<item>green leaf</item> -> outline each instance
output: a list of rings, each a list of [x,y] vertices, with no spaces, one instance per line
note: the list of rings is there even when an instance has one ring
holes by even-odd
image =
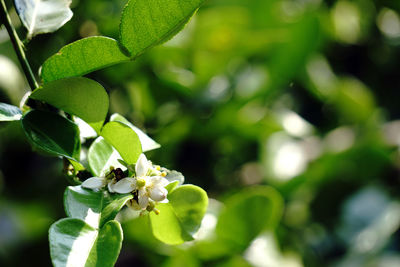
[[[103,137],[98,137],[91,145],[88,152],[88,160],[90,168],[93,174],[98,177],[103,177],[107,171],[109,171],[110,166],[117,168],[124,168],[124,166],[117,160],[122,158],[119,153],[106,141],[105,141]]]
[[[257,186],[259,187],[248,188],[234,195],[226,201],[226,207],[221,213],[219,217],[216,229],[217,235],[228,243],[229,243],[231,247],[241,250],[247,248],[251,241],[264,230],[269,229],[273,229],[279,221],[283,210],[283,202],[281,197],[277,191],[270,187],[264,186]]]
[[[25,133],[29,141],[35,146],[51,154],[61,156],[78,161],[79,161],[80,151],[80,147],[79,130],[76,124],[69,120],[54,113],[36,110],[32,110],[24,115],[21,121]]]
[[[117,214],[126,203],[129,200],[133,198],[133,194],[110,194],[102,191],[96,192],[92,190],[82,188],[81,186],[68,186],[64,195],[64,205],[67,215],[72,218],[81,219],[94,228],[102,227],[107,222],[114,219]]]
[[[4,103],[0,103],[0,121],[13,121],[20,120],[22,116],[22,112],[18,107]]]
[[[64,205],[65,211],[68,216],[72,218],[80,219],[84,221],[91,226],[96,228],[99,226],[100,214],[102,210],[103,200],[103,192],[96,192],[92,190],[82,188],[81,186],[70,186],[65,190],[64,197]]]
[[[183,185],[174,190],[168,195],[169,203],[159,203],[156,208],[160,210],[160,214],[150,213],[150,220],[154,236],[161,241],[168,244],[180,244],[186,241],[194,240],[192,236],[199,228],[203,217],[206,211],[208,204],[208,200],[206,192],[197,186],[191,185]]]
[[[91,251],[86,264],[85,263],[85,267],[95,266],[100,267],[114,266],[117,259],[122,246],[123,234],[121,226],[118,221],[113,220],[108,222],[100,229],[96,243],[93,247]]]
[[[44,83],[63,78],[77,76],[81,76],[102,68],[125,61],[130,60],[121,50],[117,41],[113,39],[106,37],[95,36],[82,39],[65,46],[57,53],[45,61],[42,67],[41,73],[41,77]]]
[[[39,0],[33,1],[19,0],[15,0],[15,6],[18,12],[20,18],[24,25],[28,31],[28,39],[30,39],[34,36],[41,33],[48,33],[56,31],[72,18],[73,14],[70,8],[71,0],[55,0],[51,1]]]
[[[72,78],[67,78],[50,82],[37,89],[31,94],[30,98],[43,101],[69,113],[79,117],[90,125],[99,133],[107,114],[109,105],[109,101],[108,96],[104,88],[98,83],[90,79],[79,77],[74,77]]]
[[[111,221],[98,230],[87,224],[83,221],[78,219],[67,218],[58,221],[51,226],[49,231],[50,251],[53,265],[56,267],[83,267],[100,266],[105,267],[110,266],[114,266],[121,248],[123,236],[120,224],[116,221]]]
[[[129,164],[135,164],[137,160],[142,152],[141,144],[137,134],[128,126],[122,123],[118,122],[108,122],[103,128],[101,132],[101,136],[117,150],[121,156],[123,160]]]
[[[104,225],[106,223],[111,220],[113,220],[126,203],[128,201],[132,199],[134,195],[130,194],[111,194],[106,197],[103,202],[103,208],[101,214],[100,222],[100,226]]]
[[[161,0],[130,0],[123,10],[120,27],[121,43],[131,53],[131,58],[135,58],[140,55],[153,46],[160,44],[173,37],[176,33],[180,31],[190,18],[203,2],[203,0],[171,0],[167,1]]]
[[[141,143],[142,149],[143,153],[144,152],[156,149],[162,147],[141,130],[128,121],[128,120],[121,115],[117,113],[115,113],[111,115],[110,120],[111,121],[117,121],[125,124],[128,125],[131,129],[135,131],[139,138]]]

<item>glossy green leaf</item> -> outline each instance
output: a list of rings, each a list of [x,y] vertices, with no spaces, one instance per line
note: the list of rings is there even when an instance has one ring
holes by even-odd
[[[200,227],[201,221],[206,211],[208,203],[207,195],[203,189],[193,185],[184,185],[177,188],[168,195],[169,203],[159,203],[156,208],[160,210],[160,214],[150,213],[150,220],[154,236],[161,241],[168,244],[180,244],[186,241],[194,240],[192,236],[198,229]]]
[[[22,112],[21,111],[18,107],[4,103],[0,103],[0,121],[11,121],[20,120],[22,116]]]
[[[56,54],[45,61],[42,67],[41,73],[41,77],[44,83],[68,77],[81,76],[99,69],[118,63],[129,60],[129,59],[121,50],[117,41],[113,39],[106,37],[95,36],[82,39],[65,46]]]
[[[123,160],[129,164],[135,164],[141,153],[142,153],[141,144],[137,134],[128,126],[122,123],[118,122],[108,122],[103,128],[101,132],[101,136],[117,150],[121,156]]]
[[[117,160],[121,158],[120,154],[106,141],[105,141],[103,137],[98,137],[91,145],[88,152],[88,160],[90,168],[93,174],[98,177],[103,177],[107,171],[109,171],[110,166],[117,168],[126,168]]]
[[[144,152],[156,149],[162,147],[141,130],[128,121],[128,120],[119,114],[115,113],[111,115],[110,120],[111,121],[118,121],[123,123],[127,125],[133,129],[135,131],[139,138],[142,146],[142,151]]]
[[[171,0],[167,1],[159,0],[130,0],[123,10],[120,27],[121,42],[124,47],[126,47],[131,54],[131,58],[135,58],[151,47],[162,43],[173,37],[176,33],[180,31],[190,18],[203,2],[203,0]]]
[[[113,220],[106,223],[100,230],[95,245],[93,246],[87,261],[84,267],[92,267],[90,266],[101,267],[114,266],[117,259],[122,246],[123,234],[121,226],[118,221]]]
[[[66,112],[79,117],[99,132],[103,124],[107,114],[109,105],[109,101],[108,96],[104,88],[98,83],[90,79],[79,77],[74,77],[72,78],[67,78],[50,82],[37,89],[31,94],[30,98],[43,101]]]
[[[181,244],[187,241],[193,240],[193,237],[184,230],[182,225],[175,213],[171,204],[167,203],[159,203],[156,208],[160,211],[160,214],[150,213],[150,221],[153,234],[157,239],[167,244],[174,245]]]
[[[270,187],[264,186],[255,187],[246,189],[234,195],[226,201],[226,207],[220,214],[216,230],[218,236],[230,244],[230,246],[236,249],[245,249],[256,236],[266,229],[273,229],[279,221],[283,210],[283,202],[281,197],[277,191]]]
[[[96,228],[99,226],[100,214],[102,210],[103,200],[104,197],[103,192],[96,192],[92,190],[82,188],[81,186],[70,186],[65,190],[64,197],[64,205],[65,211],[68,216],[72,218],[80,219],[84,221],[91,226]]]
[[[109,221],[114,219],[117,214],[126,203],[129,200],[133,198],[133,194],[110,194],[102,191],[96,192],[89,189],[85,189],[80,186],[68,186],[64,195],[64,205],[67,215],[72,218],[81,219],[91,226],[97,228],[102,226]]]
[[[58,221],[51,226],[49,231],[50,251],[53,264],[56,267],[66,267],[113,266],[117,260],[119,252],[121,248],[123,236],[120,224],[116,221],[111,221],[98,230],[87,224],[82,220],[70,218],[66,218]]]
[[[72,18],[73,14],[70,8],[71,0],[55,0],[51,1],[39,0],[31,1],[33,0],[15,0],[15,6],[18,12],[20,18],[22,22],[27,29],[28,33],[28,39],[29,39],[38,34],[43,33],[48,33],[56,31]]]
[[[69,120],[54,113],[36,110],[32,110],[24,115],[21,121],[22,122],[22,126],[29,141],[37,147],[51,154],[61,156],[67,157],[67,158],[79,161],[80,151],[80,147],[79,130],[76,124]]]
[[[100,226],[101,226],[108,222],[108,221],[113,220],[126,203],[128,201],[133,198],[133,194],[112,194],[108,195],[104,198],[102,212],[101,211]]]

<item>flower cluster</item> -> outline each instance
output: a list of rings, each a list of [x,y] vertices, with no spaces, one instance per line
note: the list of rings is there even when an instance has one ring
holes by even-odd
[[[86,180],[82,183],[82,187],[97,190],[107,187],[108,191],[112,193],[118,193],[122,194],[131,193],[135,196],[127,205],[136,210],[145,210],[158,212],[154,207],[156,202],[168,202],[167,197],[168,192],[165,187],[169,182],[165,177],[167,174],[167,170],[154,165],[148,160],[144,154],[141,154],[134,168],[134,172],[133,177],[127,177],[128,175],[120,169],[115,169],[111,168],[110,172],[103,178],[99,177],[93,177]]]

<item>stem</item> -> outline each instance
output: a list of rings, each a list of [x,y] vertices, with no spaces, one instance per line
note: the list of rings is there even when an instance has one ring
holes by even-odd
[[[0,0],[1,1],[0,14],[0,18],[2,19],[2,23],[4,24],[6,28],[13,46],[26,77],[30,87],[32,91],[38,87],[38,84],[35,78],[31,68],[28,62],[23,49],[23,45],[18,36],[12,24],[9,16],[7,10],[4,0]]]

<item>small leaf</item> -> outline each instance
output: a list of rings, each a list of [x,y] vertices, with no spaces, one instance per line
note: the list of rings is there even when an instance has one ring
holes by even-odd
[[[226,206],[219,216],[218,223],[216,229],[217,235],[229,244],[233,248],[241,250],[245,249],[256,236],[266,229],[273,229],[277,224],[281,216],[283,208],[283,202],[281,197],[277,191],[270,187],[264,186],[256,186],[258,187],[248,188],[234,195],[226,201]]]
[[[44,83],[68,77],[81,76],[99,69],[118,63],[130,60],[121,50],[117,41],[111,38],[96,36],[82,39],[65,46],[57,53],[45,61],[42,67],[41,73],[41,77]]]
[[[58,221],[51,226],[49,231],[50,251],[53,265],[56,267],[82,267],[101,266],[103,267],[114,266],[119,254],[122,244],[123,235],[120,224],[116,221],[111,221],[106,224],[99,231],[83,221],[78,219],[67,218]]]
[[[127,169],[117,160],[121,158],[120,154],[106,141],[105,141],[103,137],[98,137],[91,145],[88,152],[88,160],[90,168],[94,175],[98,177],[103,177],[110,168],[111,165],[116,168]]]
[[[34,36],[41,33],[48,33],[56,31],[72,18],[73,13],[69,7],[72,1],[70,0],[54,0],[50,1],[42,0],[15,0],[15,5],[22,22],[28,31],[28,39],[30,39]]]
[[[20,120],[22,116],[22,112],[18,107],[4,103],[0,103],[0,121],[13,121]]]
[[[199,187],[192,185],[184,185],[172,191],[172,193],[168,194],[169,203],[159,203],[156,208],[160,211],[159,215],[150,212],[150,220],[154,236],[161,241],[168,244],[180,244],[186,241],[194,240],[192,236],[199,228],[203,217],[206,211],[208,204],[207,194]]]
[[[21,121],[22,122],[22,126],[29,141],[37,147],[51,154],[66,157],[74,160],[79,161],[80,151],[80,147],[79,130],[76,124],[69,120],[54,113],[36,110],[32,110],[24,115]]]
[[[162,147],[141,130],[128,121],[128,120],[121,115],[117,113],[111,114],[110,121],[118,121],[123,123],[127,125],[133,129],[135,131],[139,138],[142,146],[142,151],[145,152],[156,149]]]
[[[79,77],[74,77],[72,78],[67,78],[55,81],[45,84],[40,88],[36,89],[31,95],[30,98],[43,101],[66,112],[79,117],[90,125],[99,133],[107,114],[109,105],[109,101],[108,96],[104,88],[98,83],[90,79]]]
[[[176,33],[180,31],[190,18],[203,2],[203,0],[171,0],[167,1],[161,0],[130,0],[124,9],[122,14],[120,28],[121,41],[122,45],[126,47],[131,54],[131,58],[135,58],[151,47],[162,43],[173,37]]]
[[[137,134],[128,126],[122,123],[118,122],[108,122],[103,128],[101,132],[101,136],[117,150],[121,156],[123,160],[129,164],[135,164],[141,153],[142,153],[141,144]]]

